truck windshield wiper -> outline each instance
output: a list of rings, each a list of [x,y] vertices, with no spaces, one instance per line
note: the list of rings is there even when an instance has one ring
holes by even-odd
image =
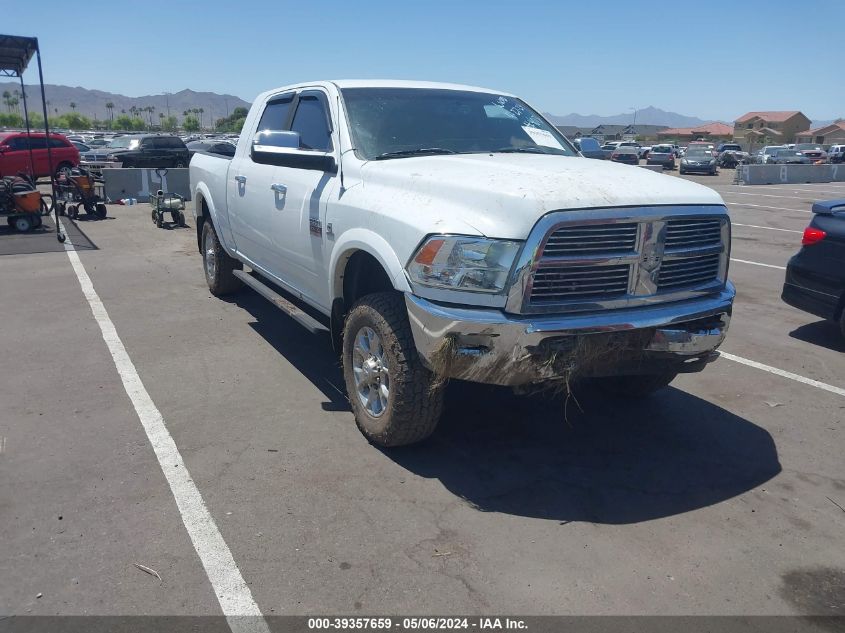
[[[491,153],[524,153],[547,154],[551,153],[539,147],[504,147],[492,151]]]
[[[435,147],[428,148],[422,148],[405,150],[401,150],[383,153],[377,156],[374,160],[380,160],[398,157],[403,157],[419,155],[433,154],[456,154],[457,152],[451,149]]]

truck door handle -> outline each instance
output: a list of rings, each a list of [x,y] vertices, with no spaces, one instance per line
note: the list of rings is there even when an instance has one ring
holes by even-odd
[[[270,186],[271,190],[283,196],[286,195],[287,187],[284,185],[275,183]]]
[[[235,177],[235,181],[239,183],[240,184],[245,184],[246,182],[246,177],[241,175],[239,175]]]

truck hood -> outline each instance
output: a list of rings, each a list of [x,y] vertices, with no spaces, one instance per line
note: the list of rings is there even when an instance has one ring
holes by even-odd
[[[539,218],[551,211],[606,207],[672,205],[725,205],[720,196],[710,188],[675,177],[628,165],[567,156],[501,153],[412,157],[367,162],[361,172],[364,189],[411,210],[423,221],[439,224],[463,223],[490,237],[524,239]]]

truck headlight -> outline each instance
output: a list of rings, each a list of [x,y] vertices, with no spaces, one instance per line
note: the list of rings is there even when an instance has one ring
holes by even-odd
[[[425,286],[458,290],[489,293],[501,293],[505,289],[511,268],[521,245],[520,242],[463,236],[438,235],[428,238],[418,249],[408,264],[407,271],[411,281]]]

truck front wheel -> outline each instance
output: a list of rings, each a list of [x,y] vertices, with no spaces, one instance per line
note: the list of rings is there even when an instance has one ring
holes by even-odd
[[[677,372],[668,371],[657,374],[618,376],[600,378],[596,380],[598,386],[604,391],[613,395],[628,398],[643,398],[669,385],[676,376]]]
[[[202,234],[202,246],[203,266],[208,287],[212,294],[216,296],[221,296],[232,293],[240,288],[242,282],[233,274],[234,270],[242,268],[242,264],[228,255],[221,245],[211,222],[207,220],[203,223]]]
[[[343,370],[347,390],[358,429],[372,442],[380,446],[389,447],[411,444],[423,440],[434,431],[441,415],[444,386],[422,363],[415,347],[402,295],[395,292],[380,292],[363,297],[353,305],[344,324],[343,337]]]

